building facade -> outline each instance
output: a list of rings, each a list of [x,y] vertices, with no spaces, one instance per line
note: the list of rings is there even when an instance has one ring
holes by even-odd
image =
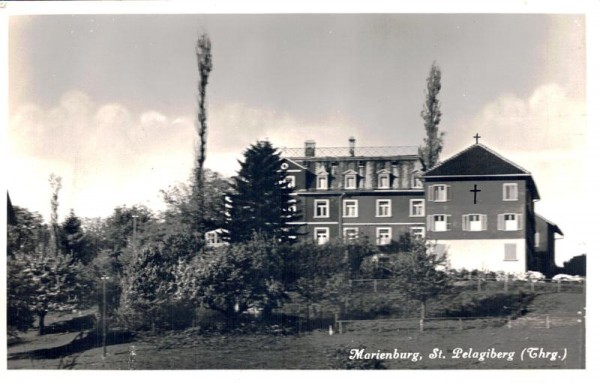
[[[301,225],[307,238],[323,244],[334,238],[350,240],[364,234],[381,246],[391,245],[407,232],[427,239],[436,244],[436,251],[446,253],[451,267],[508,272],[541,271],[547,274],[554,270],[554,232],[562,234],[556,225],[551,226],[536,218],[533,203],[540,198],[532,174],[478,142],[422,174],[416,147],[402,147],[358,148],[352,137],[346,148],[317,148],[314,141],[307,141],[304,148],[284,149],[282,170],[287,172],[288,181],[295,189],[296,206],[303,218],[294,224]]]
[[[293,224],[302,225],[305,236],[323,244],[334,238],[352,239],[364,234],[375,240],[378,245],[389,245],[400,237],[401,233],[408,232],[421,236],[425,234],[423,187],[420,177],[420,166],[416,147],[397,147],[357,148],[352,137],[347,148],[317,148],[313,141],[307,141],[304,148],[283,150],[284,161],[282,167],[287,173],[289,183],[295,187],[296,206],[302,215],[302,220]]]

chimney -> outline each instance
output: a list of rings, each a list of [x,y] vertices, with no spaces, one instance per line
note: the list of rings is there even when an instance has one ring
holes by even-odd
[[[349,152],[350,156],[354,157],[355,156],[355,152],[356,140],[352,135],[349,139]]]
[[[309,140],[305,141],[305,157],[313,157],[315,156],[316,148],[316,144],[314,140]]]

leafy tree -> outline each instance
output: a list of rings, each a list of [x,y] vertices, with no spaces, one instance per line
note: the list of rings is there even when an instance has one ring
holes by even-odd
[[[436,165],[439,159],[443,146],[443,140],[444,132],[439,132],[439,126],[442,114],[440,110],[440,104],[438,99],[438,95],[441,89],[441,71],[434,61],[431,68],[427,81],[426,97],[421,116],[423,119],[426,132],[426,136],[423,146],[419,147],[419,156],[424,170],[427,170]]]
[[[124,251],[130,244],[138,246],[142,244],[145,231],[149,228],[154,221],[153,213],[146,207],[142,205],[138,205],[131,207],[122,206],[114,209],[113,214],[106,219],[104,227],[101,229],[105,232],[101,236],[104,248],[110,250],[110,256],[115,259],[119,268],[121,267],[124,259],[119,259],[126,255]],[[133,244],[134,217],[135,215],[136,233],[135,244]]]
[[[259,236],[255,236],[250,241],[216,249],[210,253],[204,254],[204,259],[198,259],[194,267],[196,276],[197,297],[201,297],[202,303],[207,307],[225,314],[233,320],[250,308],[261,309],[266,316],[276,307],[281,305],[287,298],[281,279],[282,262],[278,252],[278,244],[276,240],[269,240]]]
[[[196,219],[192,221],[193,234],[198,238],[198,245],[202,242],[205,229],[203,219],[205,206],[204,195],[204,164],[206,157],[207,114],[205,105],[206,101],[206,90],[208,83],[208,78],[212,68],[211,40],[206,33],[198,38],[196,46],[196,51],[198,70],[200,78],[198,88],[198,133],[200,140],[199,150],[196,154],[196,162],[194,170],[194,182],[192,190],[192,197],[193,209],[196,213]]]
[[[24,329],[32,325],[30,314],[37,314],[39,323],[39,334],[44,335],[44,323],[45,317],[49,310],[59,310],[68,309],[88,304],[90,300],[90,292],[94,290],[91,280],[79,262],[74,262],[70,256],[59,253],[57,256],[47,256],[43,254],[20,254],[8,262],[8,294],[9,323],[20,329]]]
[[[433,246],[429,244],[422,239],[413,237],[412,245],[407,245],[407,251],[398,255],[395,259],[392,260],[391,271],[396,276],[395,284],[400,291],[408,297],[421,303],[421,317],[425,318],[427,301],[447,288],[449,281],[448,275],[445,271],[446,261],[446,254],[440,255],[433,251]]]
[[[50,240],[50,233],[47,226],[44,222],[42,216],[37,212],[31,212],[27,209],[14,205],[13,210],[16,217],[16,224],[7,225],[7,253],[10,257],[14,256],[17,252],[24,253],[42,252],[46,250]]]
[[[168,322],[168,309],[175,300],[173,298],[176,291],[176,286],[173,271],[179,260],[171,258],[168,248],[160,243],[156,242],[145,246],[137,252],[126,266],[122,282],[122,290],[119,311],[121,318],[132,328],[142,328],[146,327],[158,328],[165,327],[165,322]]]
[[[283,242],[289,242],[294,241],[298,234],[296,226],[287,224],[298,219],[298,215],[293,206],[292,189],[285,179],[286,173],[281,170],[282,158],[269,141],[259,141],[244,152],[244,161],[240,162],[241,168],[234,178],[232,186],[233,192],[228,194],[229,206],[228,211],[229,215],[227,228],[229,235],[230,242],[235,243],[243,242],[251,239],[255,233],[260,233],[268,237],[274,237]]]
[[[191,228],[197,219],[198,215],[193,205],[193,198],[192,193],[194,181],[192,179],[188,184],[182,183],[172,186],[165,190],[160,190],[164,201],[167,205],[167,209],[164,215],[165,223],[173,227],[178,227],[177,230],[191,232]],[[225,196],[230,187],[228,181],[222,177],[219,173],[206,169],[204,172],[204,183],[203,194],[204,208],[202,212],[203,227],[208,231],[220,228],[224,228],[226,224],[225,215]]]

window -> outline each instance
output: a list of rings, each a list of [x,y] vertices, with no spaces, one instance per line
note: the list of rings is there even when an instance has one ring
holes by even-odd
[[[425,228],[423,227],[412,227],[410,228],[410,232],[414,237],[418,238],[422,238],[421,239],[425,237]]]
[[[428,187],[428,197],[429,201],[438,202],[445,202],[450,200],[449,197],[449,188],[451,188],[447,185],[433,185]]]
[[[349,241],[357,239],[359,234],[358,229],[359,228],[344,228],[343,231],[343,236],[345,240]]]
[[[387,199],[383,200],[384,199],[377,199],[376,202],[376,217],[390,217],[392,216],[391,207],[391,200]]]
[[[343,203],[343,217],[358,217],[358,200],[344,200]]]
[[[210,231],[205,233],[206,244],[210,247],[216,246],[223,243],[223,242],[217,231]]]
[[[422,189],[423,187],[422,180],[421,176],[422,176],[421,172],[420,172],[417,171],[412,173],[411,186],[411,188],[416,189]]]
[[[390,187],[390,175],[388,174],[379,174],[378,177],[378,188],[381,189],[389,189]]]
[[[522,214],[507,213],[503,214],[498,214],[498,230],[507,231],[516,231],[522,229]]]
[[[314,205],[314,214],[315,218],[328,218],[329,216],[329,200],[315,200]]]
[[[425,214],[425,203],[423,199],[411,199],[409,202],[409,216],[412,217],[423,217]]]
[[[348,174],[344,176],[345,183],[344,181],[344,188],[347,189],[356,189],[357,185],[357,178],[355,174]]]
[[[450,229],[450,215],[440,214],[435,215],[429,215],[427,218],[427,230],[432,231],[438,232],[449,231]]]
[[[391,239],[392,231],[390,227],[377,227],[376,230],[377,241],[377,245],[388,245],[391,243]]]
[[[328,188],[328,176],[326,175],[318,175],[317,178],[317,189],[322,190],[327,190]]]
[[[516,246],[516,244],[510,244],[506,243],[505,245],[504,243],[504,261],[517,261]]]
[[[539,232],[535,232],[534,237],[534,246],[537,247],[535,248],[540,247],[540,234]]]
[[[316,227],[314,233],[314,238],[317,243],[319,245],[327,243],[329,240],[329,228],[322,228]]]
[[[503,200],[506,201],[517,201],[518,199],[518,185],[515,183],[507,183],[503,184]]]
[[[487,215],[477,214],[469,214],[467,215],[463,215],[462,227],[463,231],[483,231],[487,230]]]
[[[296,185],[295,180],[295,176],[287,176],[286,175],[285,180],[287,184],[290,188],[295,188]]]

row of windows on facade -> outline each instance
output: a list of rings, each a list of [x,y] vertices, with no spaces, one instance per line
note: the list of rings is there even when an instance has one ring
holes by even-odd
[[[487,230],[487,215],[483,214],[468,214],[462,216],[463,228],[464,231],[483,231]],[[508,213],[498,214],[498,230],[512,231],[512,230],[521,230],[522,222],[521,214]],[[450,230],[450,215],[442,214],[436,214],[427,216],[428,230],[433,231],[446,231]],[[392,201],[389,199],[377,199],[376,204],[375,217],[392,217]],[[314,218],[330,218],[330,200],[314,200]],[[359,217],[359,200],[343,200],[343,218],[355,218]],[[425,217],[425,201],[422,199],[411,199],[409,202],[409,217]]]
[[[354,173],[344,175],[344,190],[354,190],[359,188],[359,175]],[[331,180],[328,174],[318,174],[316,181],[316,190],[329,190],[331,186]],[[377,189],[390,189],[392,184],[391,181],[391,173],[383,173],[377,175]],[[422,189],[423,187],[421,179],[417,176],[413,176],[411,182],[411,188],[416,189]],[[294,189],[296,186],[296,181],[295,176],[289,174],[286,178],[288,185]]]
[[[515,231],[523,229],[523,215],[514,213],[502,213],[497,215],[497,230],[504,231]],[[462,217],[462,231],[484,231],[488,230],[488,220],[486,214],[464,214]],[[427,230],[430,231],[438,232],[451,231],[451,215],[444,214],[427,215]]]
[[[450,185],[440,184],[428,186],[427,194],[428,198],[428,201],[437,202],[445,202],[450,201]],[[518,183],[504,183],[502,189],[502,196],[503,201],[518,201]]]
[[[314,201],[314,218],[329,218],[330,214],[330,200],[326,199],[318,199]],[[392,199],[376,199],[376,204],[375,217],[392,217]],[[348,218],[354,218],[359,217],[359,201],[354,199],[345,199],[343,202],[343,217]],[[409,202],[409,216],[414,217],[423,217],[425,213],[425,203],[423,199],[411,199]]]
[[[391,244],[392,238],[392,227],[376,227],[376,241],[377,245],[387,245]],[[318,227],[314,229],[314,239],[319,244],[323,244],[328,242],[330,238],[330,229],[327,227]],[[359,227],[347,227],[343,229],[343,240],[351,241],[359,238]],[[410,233],[414,236],[420,238],[424,238],[425,234],[425,228],[420,226],[410,227]]]
[[[391,227],[376,227],[376,241],[377,245],[383,246],[391,244],[392,238],[392,231]],[[317,244],[324,244],[330,241],[330,232],[328,227],[318,227],[314,229],[314,238]],[[517,257],[516,244],[510,243],[506,243],[504,246],[504,261],[518,261]],[[359,228],[343,228],[343,236],[344,240],[353,240],[359,237]],[[424,228],[420,227],[411,227],[410,230],[411,234],[417,237],[423,238],[425,233]],[[440,254],[445,253],[445,246],[437,244],[436,247],[436,251]]]

